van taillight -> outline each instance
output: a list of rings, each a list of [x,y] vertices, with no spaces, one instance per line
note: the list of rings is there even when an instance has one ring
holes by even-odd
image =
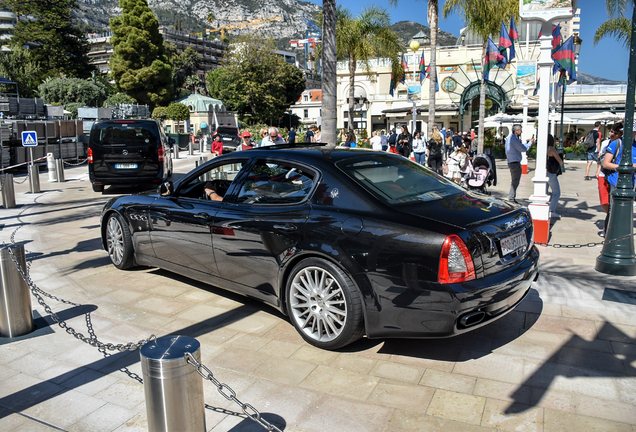
[[[93,163],[93,152],[91,148],[89,146],[87,153],[88,164],[89,163]]]
[[[442,249],[440,260],[438,280],[439,283],[456,283],[473,280],[475,279],[475,274],[473,261],[471,255],[462,239],[456,235],[448,235],[445,240]]]
[[[164,151],[163,147],[159,147],[158,152],[158,160],[159,162],[163,162],[164,160]]]

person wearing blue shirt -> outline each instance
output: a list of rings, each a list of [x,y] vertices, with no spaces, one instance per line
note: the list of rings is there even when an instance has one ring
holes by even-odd
[[[620,163],[622,155],[622,133],[622,124],[618,124],[613,126],[610,132],[610,139],[611,141],[606,150],[603,159],[602,164],[606,171],[606,176],[607,180],[610,185],[610,192],[617,188],[618,174],[616,169]],[[632,143],[632,162],[636,169],[636,143]],[[634,184],[634,174],[632,174],[632,187]]]
[[[511,185],[509,193],[508,200],[517,203],[516,198],[516,193],[522,174],[521,162],[522,158],[522,153],[530,149],[534,142],[534,139],[528,140],[525,144],[521,142],[520,138],[522,131],[522,126],[518,124],[514,124],[512,129],[512,133],[505,142],[505,149],[508,165],[511,175]]]
[[[613,203],[613,197],[611,192],[615,190],[617,186],[618,176],[616,169],[620,163],[622,155],[622,148],[623,142],[622,137],[623,133],[622,128],[623,127],[622,123],[617,123],[612,128],[609,135],[610,143],[607,147],[601,161],[605,178],[609,184],[610,194],[610,204],[605,221],[605,226],[608,227],[609,217]],[[635,169],[636,167],[636,143],[632,143],[632,162]],[[632,173],[632,188],[634,185],[634,173]]]

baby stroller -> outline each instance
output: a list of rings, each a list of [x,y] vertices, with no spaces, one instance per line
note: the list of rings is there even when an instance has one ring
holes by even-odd
[[[472,163],[469,159],[463,171],[464,175],[462,181],[466,188],[479,191],[485,194],[489,194],[487,187],[492,185],[496,185],[495,165],[489,155],[479,154],[473,158]]]

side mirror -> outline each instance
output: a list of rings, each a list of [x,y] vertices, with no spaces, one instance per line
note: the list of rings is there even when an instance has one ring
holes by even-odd
[[[173,184],[171,181],[166,181],[160,185],[159,190],[160,195],[165,196],[170,196],[174,193],[174,189]]]
[[[172,138],[170,138],[169,137],[168,142],[171,146],[177,142]]]

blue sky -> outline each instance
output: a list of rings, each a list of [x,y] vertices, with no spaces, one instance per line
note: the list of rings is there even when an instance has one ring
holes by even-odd
[[[581,11],[580,36],[583,40],[579,60],[579,71],[608,79],[620,81],[627,81],[629,58],[629,50],[613,39],[606,38],[594,46],[593,42],[595,30],[608,19],[604,0],[578,0],[578,6]],[[374,2],[363,0],[349,0],[343,3],[355,16],[365,7],[373,4],[387,8],[391,15],[392,22],[407,20],[421,23],[427,26],[427,0],[398,0],[398,6],[389,6],[388,0]],[[440,29],[455,35],[459,35],[459,30],[465,26],[456,13],[445,20],[440,17]],[[316,4],[322,5],[322,0],[309,0]],[[440,6],[440,14],[445,0],[439,0]],[[631,10],[627,16],[631,17]]]

